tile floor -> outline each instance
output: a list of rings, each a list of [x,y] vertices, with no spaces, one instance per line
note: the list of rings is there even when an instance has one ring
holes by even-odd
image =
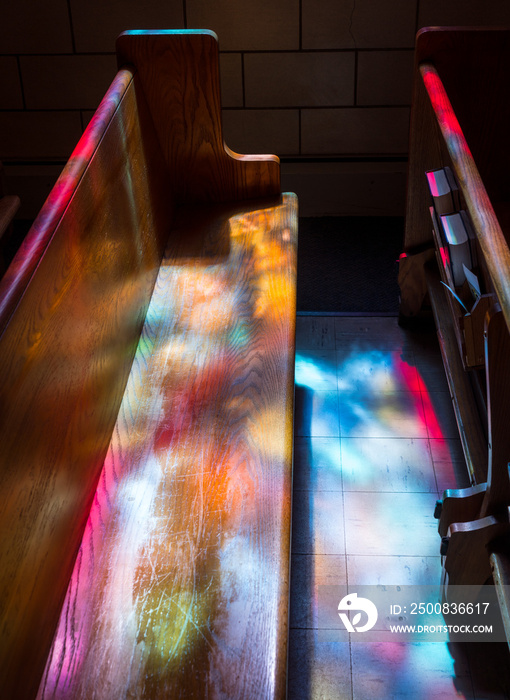
[[[435,501],[445,488],[468,486],[468,478],[446,381],[434,332],[410,333],[399,328],[396,318],[384,318],[299,316],[297,320],[295,445],[289,673],[288,699],[383,700],[422,700],[460,698],[480,700],[507,698],[509,683],[502,670],[510,667],[507,644],[453,645],[434,643],[352,643],[322,641],[318,635],[317,591],[320,584],[437,584],[440,576],[439,537],[433,514]]]

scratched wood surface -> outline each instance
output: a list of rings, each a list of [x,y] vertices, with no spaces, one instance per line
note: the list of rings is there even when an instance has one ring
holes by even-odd
[[[154,406],[129,426],[128,472],[154,443],[153,468],[133,487],[129,476],[122,481],[128,503],[133,497],[138,515],[115,520],[123,546],[113,555],[123,560],[135,556],[126,539],[131,534],[135,554],[154,543],[149,562],[134,572],[135,592],[139,590],[140,634],[133,659],[145,659],[147,694],[162,697],[156,685],[172,666],[164,652],[186,641],[189,661],[199,648],[209,649],[216,638],[223,640],[206,659],[213,694],[227,693],[232,678],[221,676],[222,659],[238,654],[249,673],[242,675],[243,688],[281,695],[284,684],[288,580],[289,475],[292,408],[288,370],[293,348],[292,335],[295,204],[291,198],[279,207],[279,161],[273,156],[237,156],[227,149],[217,131],[220,112],[217,44],[212,32],[184,32],[184,42],[174,32],[150,33],[150,47],[136,35],[121,42],[135,65],[121,69],[0,285],[0,638],[0,696],[9,699],[36,697],[75,561],[79,572],[93,563],[87,546],[103,540],[107,527],[88,517],[101,470],[115,483],[126,444],[124,422],[133,406],[128,398],[109,452],[113,430],[168,236],[179,203],[272,196],[272,205],[256,221],[244,255],[235,256],[247,284],[236,322],[220,323],[234,297],[229,284],[233,268],[217,281],[206,270],[224,271],[220,264],[235,247],[240,228],[225,214],[213,219],[199,207],[183,216],[186,223],[175,252],[178,270],[191,259],[197,264],[190,276],[198,292],[189,310],[192,332],[172,325],[173,338],[162,338],[158,315],[148,323],[134,373],[143,371],[154,339],[158,337],[158,356],[178,356],[191,384],[169,372],[183,391],[171,398],[171,381],[162,373],[159,390],[145,372],[142,389],[154,391]],[[179,513],[167,540],[161,529],[141,534],[160,451],[184,431],[190,431],[176,454],[193,473],[200,457],[211,468],[198,480],[188,509]],[[196,499],[205,497],[216,542],[208,533],[175,579],[164,557],[169,546],[184,557],[192,538],[170,539],[182,526],[204,530],[204,516],[192,509]],[[176,618],[164,617],[152,624],[151,610],[168,604],[150,599],[168,579],[175,583],[181,613],[197,632],[197,640],[174,630],[190,630]],[[237,595],[244,582],[228,568],[252,570],[260,562],[263,579],[249,579],[259,595],[237,620]],[[81,668],[81,648],[58,667],[58,683],[48,670],[43,691],[74,697],[61,683]],[[150,522],[153,529],[173,512],[168,503],[185,504],[179,493],[184,481],[177,475],[170,499],[155,498]],[[196,428],[195,411],[205,413],[209,439],[194,457],[182,455]],[[225,592],[230,584],[233,616],[214,613],[222,607],[207,576],[215,563]],[[209,324],[216,363],[209,363],[204,385],[192,374],[207,352],[201,324]],[[232,355],[238,351],[238,366],[246,359],[248,375],[237,377],[227,400],[222,389]],[[231,417],[237,406],[239,421],[228,435],[212,417],[212,408]],[[109,572],[105,589],[115,625],[123,619]],[[262,625],[266,648],[250,655],[251,633]],[[78,633],[80,644],[90,638],[89,613]],[[223,472],[232,450],[241,458],[236,470]],[[201,311],[215,289],[218,294],[212,316]],[[153,561],[163,573],[149,594]],[[108,680],[102,687],[103,697],[120,697]],[[81,599],[72,598],[73,617],[80,624]],[[250,462],[252,442],[261,449],[257,461]],[[199,627],[211,613],[216,626]],[[187,667],[192,683],[198,672],[193,663]],[[141,505],[135,500],[137,491],[148,495]],[[176,40],[176,50],[168,50],[169,34]],[[168,308],[176,308],[178,296],[168,298]],[[62,656],[57,637],[53,660]],[[247,418],[248,396],[256,408]],[[191,618],[185,601],[201,615]],[[231,518],[232,528],[220,529],[226,517]],[[115,646],[101,651],[114,658]],[[270,374],[257,385],[262,369]],[[83,697],[96,696],[90,685]],[[229,630],[219,635],[222,619]],[[166,77],[161,83],[155,76],[160,70]],[[84,531],[84,548],[76,559]],[[143,656],[145,647],[158,651]],[[215,313],[219,326],[211,330]],[[266,579],[274,581],[261,592]],[[269,525],[261,526],[261,512]],[[241,547],[242,536],[251,546]],[[162,281],[169,266],[161,268]]]
[[[2,297],[0,359],[0,697],[16,699],[35,696],[46,661],[102,464],[108,447],[150,297],[168,235],[171,204],[162,161],[146,107],[137,93],[131,75],[123,70],[116,81],[47,202],[4,281],[13,295]]]
[[[279,203],[255,209],[183,210],[178,216],[165,253],[69,588],[49,661],[39,690],[39,699],[60,698],[254,698],[285,697],[291,491],[297,213],[295,196],[286,194]]]

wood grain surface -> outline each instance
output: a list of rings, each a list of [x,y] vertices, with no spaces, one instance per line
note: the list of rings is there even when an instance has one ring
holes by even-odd
[[[488,460],[487,437],[482,425],[479,412],[473,397],[473,391],[469,374],[465,371],[459,351],[456,333],[454,327],[455,320],[451,313],[444,286],[440,282],[437,269],[426,269],[429,294],[432,304],[440,349],[453,405],[469,478],[470,484],[479,484],[487,482]],[[468,519],[473,518],[467,514]],[[466,509],[467,513],[471,511]]]
[[[452,523],[448,530],[449,541],[447,554],[443,563],[444,570],[447,574],[447,581],[445,581],[446,595],[448,600],[448,594],[447,590],[449,586],[482,586],[490,582],[492,573],[490,561],[490,544],[499,538],[507,536],[510,531],[510,525],[508,514],[482,517],[472,521]]]
[[[205,201],[230,201],[280,195],[280,171],[278,157],[270,155],[237,155],[224,144],[222,133],[218,41],[213,31],[184,31],[133,31],[123,33],[117,40],[117,52],[119,67],[130,63],[137,71],[172,178],[172,186],[180,201],[190,202]]]
[[[67,164],[24,240],[17,255],[0,281],[0,334],[2,333],[33,275],[42,256],[57,228],[100,142],[105,130],[114,116],[125,93],[133,78],[132,71],[122,69],[116,76],[110,88],[96,111],[83,136],[73,152]]]
[[[39,695],[40,700],[52,698],[254,698],[285,697],[291,493],[297,213],[295,196],[284,195],[281,202],[250,211],[245,208],[184,209],[178,214],[160,270],[67,595]]]
[[[507,538],[506,547],[503,547],[503,551],[499,550],[491,553],[490,560],[493,577],[504,627],[508,645],[510,646],[510,599],[507,593],[510,586],[510,558],[508,554],[509,549],[508,545],[509,541]]]
[[[107,106],[86,132],[9,273],[12,295],[2,300],[5,326],[0,341],[0,686],[2,699],[34,697],[42,674],[103,461],[105,457],[168,233],[172,207],[163,164],[147,110],[136,93],[131,77],[122,72],[103,106]]]
[[[510,33],[507,29],[434,27],[421,30],[417,35],[415,57],[415,75],[410,134],[410,156],[406,213],[405,250],[409,251],[432,242],[431,226],[427,215],[430,199],[424,176],[426,170],[452,165],[459,181],[463,202],[471,217],[483,259],[482,266],[487,267],[487,285],[496,291],[506,322],[510,328],[510,286],[509,282],[510,254],[508,243],[510,231],[504,230],[494,210],[507,207],[510,197],[510,182],[507,176],[507,163],[510,150],[510,100],[505,97],[507,79],[510,72]],[[409,311],[413,315],[420,309],[414,308]]]
[[[120,70],[0,286],[0,697],[12,700],[40,697],[80,698],[161,697],[283,697],[285,693],[289,566],[297,204],[293,196],[280,197],[279,160],[273,156],[235,156],[224,146],[221,136],[217,42],[212,32],[150,32],[120,39],[120,57],[137,65]],[[245,204],[209,204],[244,199]]]
[[[416,59],[419,64],[426,63],[432,64],[440,77],[486,189],[492,202],[509,201],[510,184],[505,176],[507,168],[507,156],[510,151],[510,133],[508,129],[510,118],[510,101],[506,97],[506,86],[510,69],[510,32],[504,27],[436,27],[419,31],[416,44]]]
[[[508,327],[510,327],[510,252],[507,241],[494,211],[490,198],[472,155],[470,148],[439,75],[432,64],[422,64],[420,70],[454,168],[473,227],[481,254],[490,279],[486,284],[495,290]]]

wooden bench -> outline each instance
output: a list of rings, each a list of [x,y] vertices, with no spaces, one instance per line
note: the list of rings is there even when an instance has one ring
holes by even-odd
[[[207,31],[132,32],[119,36],[117,48],[120,70],[0,285],[0,379],[1,405],[0,695],[3,699],[38,698],[280,698],[286,695],[292,459],[297,207],[295,195],[280,193],[279,162],[275,156],[237,156],[222,141],[217,40]]]
[[[439,514],[439,532],[443,539],[443,580],[445,584],[480,586],[493,579],[498,585],[499,600],[508,640],[510,644],[510,514],[510,432],[508,422],[510,411],[510,197],[508,171],[510,101],[504,89],[510,73],[510,31],[503,28],[434,28],[422,29],[417,36],[411,130],[405,240],[406,256],[402,256],[399,274],[402,296],[401,314],[408,318],[419,314],[427,292],[432,308],[471,485],[464,489],[448,489],[444,494]],[[483,304],[481,312],[477,302],[466,312],[444,286],[448,281],[440,253],[440,241],[434,239],[429,209],[431,198],[426,183],[425,171],[450,166],[458,181],[462,208],[468,212],[473,226]],[[472,351],[475,346],[483,349],[479,354]]]

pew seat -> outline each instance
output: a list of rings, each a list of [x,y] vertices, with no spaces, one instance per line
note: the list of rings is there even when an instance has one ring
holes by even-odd
[[[283,698],[286,694],[291,515],[297,231],[297,198],[281,192],[278,159],[274,156],[240,156],[227,149],[222,140],[217,38],[209,31],[124,32],[117,41],[118,74],[0,284],[1,499],[0,598],[0,696],[5,699],[236,698]]]

